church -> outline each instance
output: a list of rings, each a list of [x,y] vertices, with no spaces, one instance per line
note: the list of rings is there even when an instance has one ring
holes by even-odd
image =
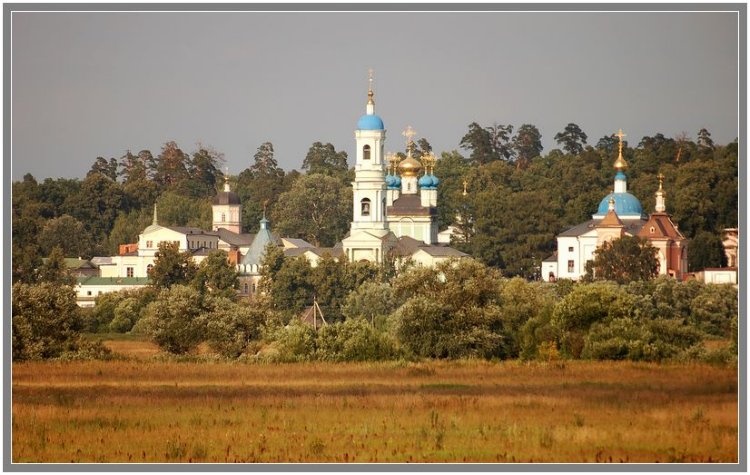
[[[437,188],[440,182],[433,174],[436,158],[432,155],[424,156],[420,162],[409,154],[401,161],[394,154],[386,158],[384,152],[386,133],[383,121],[374,111],[374,95],[371,76],[365,113],[358,119],[355,135],[356,147],[355,178],[353,184],[353,216],[349,233],[332,248],[318,248],[302,239],[276,236],[265,216],[261,219],[259,231],[255,234],[244,233],[241,225],[242,205],[238,195],[232,191],[229,183],[225,180],[223,191],[218,192],[212,203],[212,229],[208,230],[192,227],[165,226],[158,223],[158,211],[155,204],[152,224],[144,229],[136,243],[121,245],[119,255],[93,258],[92,263],[98,267],[100,275],[81,277],[76,287],[79,305],[92,306],[97,295],[128,288],[138,288],[147,285],[149,271],[153,267],[159,244],[164,241],[177,243],[181,252],[189,252],[198,264],[216,249],[227,251],[229,262],[237,267],[240,277],[239,295],[250,299],[257,292],[263,255],[267,245],[272,243],[282,248],[287,257],[303,256],[315,267],[322,256],[328,254],[335,258],[345,257],[351,261],[366,261],[381,265],[389,260],[398,266],[410,261],[427,267],[454,258],[465,258],[469,256],[439,241],[437,221]],[[410,143],[414,133],[409,127],[404,133]]]
[[[624,135],[621,129],[618,134],[619,140],[619,148],[618,157],[615,163],[614,191],[603,198],[596,213],[592,215],[592,219],[564,231],[557,236],[557,252],[542,262],[541,271],[543,281],[553,281],[560,279],[578,280],[585,275],[585,264],[594,259],[594,251],[605,242],[627,236],[636,236],[647,239],[657,250],[658,275],[668,275],[681,281],[687,274],[687,240],[666,212],[666,194],[663,188],[663,176],[659,175],[659,188],[655,194],[656,202],[653,214],[646,215],[638,198],[628,192],[626,170],[628,165],[622,155],[623,140]]]

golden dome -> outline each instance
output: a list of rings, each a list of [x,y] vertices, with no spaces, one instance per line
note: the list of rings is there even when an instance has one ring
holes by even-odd
[[[400,175],[404,177],[415,176],[421,171],[422,167],[421,163],[415,159],[410,156],[401,161],[398,166],[398,170]]]
[[[627,162],[623,158],[621,152],[614,164],[614,168],[619,171],[621,171],[627,168],[628,166]]]

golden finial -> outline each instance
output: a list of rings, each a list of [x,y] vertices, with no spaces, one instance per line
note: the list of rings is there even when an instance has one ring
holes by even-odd
[[[368,79],[369,83],[368,90],[368,104],[374,104],[374,98],[373,100],[374,95],[373,88],[373,72],[374,72],[372,68],[368,69]]]
[[[663,179],[665,178],[663,174],[660,172],[657,176],[657,177],[659,181],[659,191],[663,191]]]
[[[425,169],[425,174],[430,174],[434,173],[434,166],[436,162],[436,159],[433,153],[429,153],[424,155],[421,160],[424,165]]]
[[[388,162],[390,166],[390,172],[391,174],[395,174],[395,172],[399,159],[397,155],[391,152],[387,152],[386,155],[386,159]]]
[[[468,193],[467,190],[468,183],[466,179],[464,179],[463,182],[463,191],[462,195],[465,196],[467,196]]]
[[[619,148],[618,157],[614,165],[614,168],[619,171],[626,169],[628,165],[624,159],[622,155],[623,145],[623,138],[627,135],[623,133],[622,129],[619,129],[619,133],[614,135],[619,137]]]
[[[406,137],[407,138],[406,142],[407,148],[413,142],[412,138],[416,135],[416,130],[415,132],[409,124],[406,129],[402,132],[402,136]]]

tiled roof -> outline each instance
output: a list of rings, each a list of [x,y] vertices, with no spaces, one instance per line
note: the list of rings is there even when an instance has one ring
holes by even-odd
[[[597,219],[592,219],[564,231],[557,235],[559,237],[574,237],[582,235],[594,229],[601,220]],[[636,235],[646,222],[646,220],[640,219],[621,219],[624,227],[624,231],[632,235]]]
[[[413,215],[428,216],[437,214],[436,208],[422,206],[420,197],[415,194],[410,194],[406,195],[401,195],[398,199],[394,200],[393,205],[387,207],[387,216],[398,216]]]
[[[650,215],[649,219],[640,230],[638,234],[639,237],[648,238],[664,238],[678,240],[684,239],[684,237],[675,226],[668,215],[664,213],[655,213]]]
[[[614,210],[609,210],[606,216],[598,223],[597,227],[622,227],[623,223],[620,219],[617,214]]]
[[[214,233],[218,234],[219,238],[223,241],[231,245],[238,246],[238,247],[251,245],[256,235],[248,233],[243,233],[239,234],[224,228],[218,228]]]

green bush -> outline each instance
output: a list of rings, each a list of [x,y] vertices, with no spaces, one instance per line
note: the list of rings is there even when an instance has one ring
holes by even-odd
[[[138,328],[151,337],[158,346],[169,353],[182,354],[194,349],[203,340],[205,331],[205,320],[202,315],[207,312],[203,307],[203,301],[199,292],[191,287],[180,285],[173,285],[172,287],[162,290],[155,301],[151,302],[145,309],[144,315],[138,323]]]
[[[80,334],[81,324],[75,293],[72,287],[46,283],[35,285],[16,283],[12,289],[12,357],[14,361],[55,358],[67,351],[75,351]]]
[[[737,289],[732,284],[714,285],[705,285],[698,295],[691,301],[691,321],[695,326],[708,334],[728,338],[731,334],[731,322],[738,314]]]
[[[235,303],[225,298],[220,298],[211,304],[214,308],[206,317],[207,341],[213,350],[228,358],[236,358],[246,351],[250,342],[261,339],[264,326],[267,320],[267,312],[262,308],[240,303]]]
[[[609,319],[605,321],[593,324],[585,339],[585,343],[581,356],[585,358],[604,360],[619,360],[626,359],[635,360],[658,361],[677,357],[698,347],[703,338],[700,332],[678,319],[659,319],[643,321],[635,318],[626,317]]]
[[[619,301],[625,296],[617,284],[609,282],[598,282],[589,284],[579,284],[561,300],[556,304],[551,319],[551,324],[556,334],[562,354],[569,357],[579,357],[583,348],[585,335],[592,324],[602,321],[610,315],[625,316],[632,307],[625,302]]]
[[[379,331],[361,317],[354,319],[349,319],[342,323],[325,326],[318,332],[316,340],[316,358],[325,361],[374,361],[392,359],[397,355],[396,342],[387,334]]]
[[[341,310],[342,315],[347,319],[351,319],[361,317],[374,324],[391,314],[397,307],[391,286],[387,283],[373,282],[366,282],[353,291],[349,293]]]
[[[288,325],[277,330],[273,336],[275,353],[272,360],[278,362],[293,362],[308,361],[314,359],[316,348],[316,334],[312,327],[295,321]]]

